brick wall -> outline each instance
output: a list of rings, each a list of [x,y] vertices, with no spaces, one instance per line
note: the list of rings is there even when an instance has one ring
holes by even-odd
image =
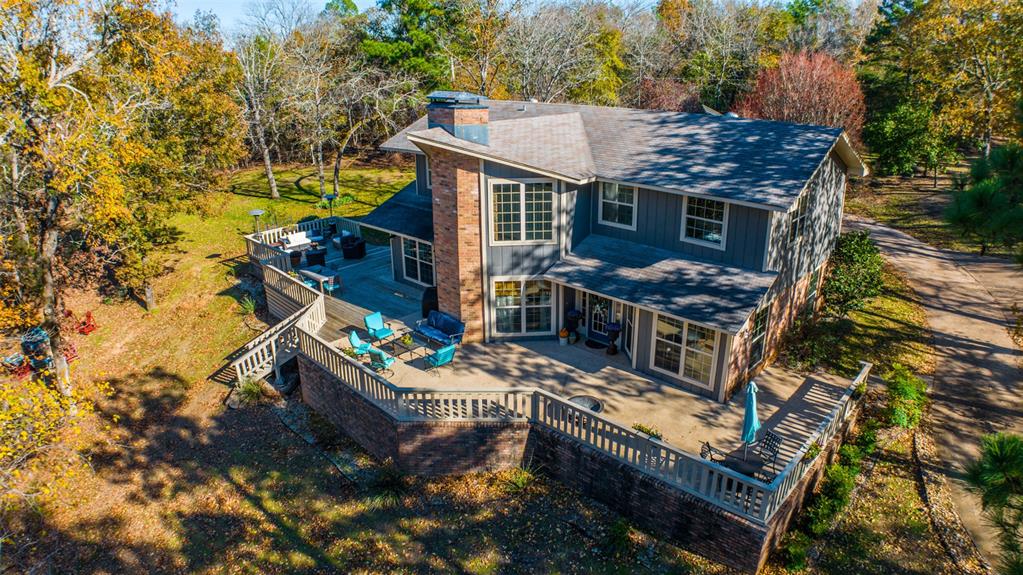
[[[726,400],[743,385],[771,364],[776,358],[782,338],[806,303],[811,274],[806,274],[793,285],[782,291],[772,300],[765,346],[764,359],[750,370],[749,365],[751,346],[751,321],[733,338],[732,351],[729,362],[729,376],[725,384],[726,388],[725,398]],[[815,305],[819,305],[821,301],[818,288],[818,295]],[[821,269],[826,269],[826,262]]]
[[[488,124],[489,118],[489,111],[487,107],[478,106],[470,107],[464,107],[440,106],[432,105],[428,107],[428,115],[430,123],[443,124],[448,126],[461,125],[477,125]]]
[[[399,422],[386,412],[377,407],[309,359],[298,355],[302,400],[342,430],[379,461],[390,459],[405,473],[424,475],[444,475],[510,468],[522,464],[530,425],[525,421],[491,422],[448,421]]]
[[[522,463],[530,427],[526,421],[498,422],[449,421],[445,422],[410,422],[398,424],[398,451],[402,469],[409,473],[425,475],[441,475],[462,474],[475,471],[514,468]]]
[[[825,449],[767,526],[759,525],[677,489],[622,462],[550,429],[523,422],[487,422],[453,421],[398,422],[301,354],[298,358],[303,401],[337,425],[378,460],[392,459],[403,472],[426,475],[456,474],[524,465],[535,469],[612,508],[640,528],[656,536],[712,560],[752,574],[759,571],[823,476],[823,468],[833,459],[848,426]]]
[[[482,248],[480,214],[479,159],[439,149],[429,149],[432,177],[434,233],[434,257],[436,270],[439,308],[461,319],[466,325],[465,342],[478,342],[483,340],[483,307]]]

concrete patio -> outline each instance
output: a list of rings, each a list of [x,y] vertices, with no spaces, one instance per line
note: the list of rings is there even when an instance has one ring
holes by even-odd
[[[688,392],[633,369],[626,355],[609,356],[602,350],[593,350],[580,343],[563,347],[555,340],[463,345],[459,348],[453,364],[432,372],[425,371],[422,356],[431,350],[420,348],[411,353],[385,345],[381,347],[398,358],[387,377],[393,384],[404,387],[449,388],[453,390],[522,387],[537,387],[565,397],[590,394],[605,403],[604,414],[625,425],[640,423],[660,429],[666,442],[696,454],[705,440],[722,451],[741,451],[740,432],[746,394],[738,392],[726,405]],[[365,260],[340,260],[340,254],[328,256],[328,264],[341,274],[344,287],[338,297],[326,297],[327,321],[318,336],[341,347],[348,347],[347,333],[353,329],[366,339],[363,317],[372,311],[380,311],[394,327],[411,326],[419,318],[422,290],[394,281],[389,268],[390,249],[383,246],[370,246]],[[787,462],[832,410],[851,381],[824,373],[805,375],[775,365],[756,378],[759,389],[759,414],[764,427],[784,438],[779,459]]]

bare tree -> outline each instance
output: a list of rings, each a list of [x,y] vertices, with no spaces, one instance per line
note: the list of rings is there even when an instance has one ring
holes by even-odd
[[[619,12],[619,18],[616,24],[622,32],[623,56],[627,71],[621,91],[623,104],[641,108],[650,107],[644,98],[649,92],[643,88],[670,73],[672,50],[668,35],[662,26],[656,13],[645,3],[624,4]]]
[[[513,92],[523,98],[547,102],[562,100],[575,88],[593,79],[598,71],[589,39],[598,31],[598,22],[590,16],[580,3],[565,4],[537,4],[526,9],[521,17],[514,20],[508,31],[508,55],[511,66],[510,78]]]
[[[250,140],[262,158],[270,190],[271,198],[276,199],[280,197],[273,171],[271,152],[274,146],[273,130],[272,125],[275,121],[281,105],[282,91],[281,80],[284,51],[281,41],[276,37],[256,36],[242,36],[237,39],[235,50],[241,66],[241,78],[236,88],[239,100],[243,103]]]
[[[445,39],[444,49],[452,63],[454,83],[489,98],[500,83],[502,75],[507,65],[507,52],[509,47],[508,30],[521,9],[521,0],[457,0],[456,4],[461,23],[455,35]]]
[[[415,80],[376,68],[364,63],[349,69],[347,74],[339,84],[337,94],[339,107],[342,112],[342,122],[336,133],[338,138],[333,142],[336,150],[333,172],[333,183],[335,191],[340,190],[340,172],[344,156],[350,144],[364,134],[370,134],[377,139],[394,132],[402,125],[411,120],[410,114],[419,104],[419,86]]]

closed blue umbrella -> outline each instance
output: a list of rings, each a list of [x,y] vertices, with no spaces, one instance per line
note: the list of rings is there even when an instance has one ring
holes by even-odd
[[[754,381],[750,381],[747,387],[745,409],[741,439],[744,444],[744,459],[745,457],[745,448],[756,441],[756,435],[761,426],[760,422],[757,415],[757,401],[756,396],[758,389]]]

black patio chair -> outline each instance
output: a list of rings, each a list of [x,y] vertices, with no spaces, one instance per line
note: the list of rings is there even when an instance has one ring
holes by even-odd
[[[769,467],[773,475],[777,473],[776,466],[779,453],[783,439],[775,433],[769,430],[764,433],[762,438],[754,443],[750,447],[751,451],[761,459],[765,468]]]

